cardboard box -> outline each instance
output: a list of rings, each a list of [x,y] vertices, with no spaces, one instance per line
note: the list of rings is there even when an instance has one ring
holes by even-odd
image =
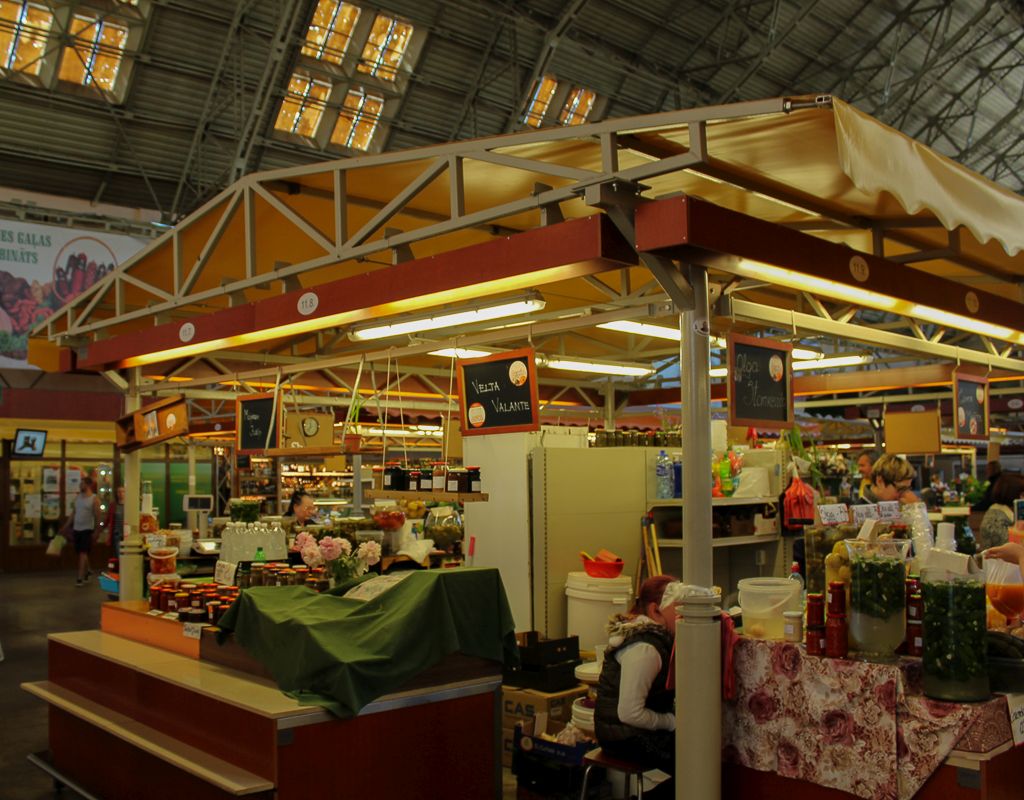
[[[503,767],[511,767],[514,748],[514,744],[515,728],[502,728],[501,756],[501,762]]]
[[[580,684],[574,688],[555,693],[547,693],[534,690],[506,686],[502,686],[502,728],[513,729],[518,722],[541,722],[541,717],[545,718],[547,723],[538,726],[538,730],[542,728],[549,733],[557,733],[572,719],[572,704],[577,698],[586,696],[588,690],[585,685]]]

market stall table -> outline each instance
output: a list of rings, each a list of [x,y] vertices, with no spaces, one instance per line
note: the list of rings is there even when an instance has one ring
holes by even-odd
[[[951,795],[955,797],[1021,797],[1024,753],[1018,749],[1006,752],[1012,744],[1006,698],[998,695],[983,703],[967,704],[932,701],[920,693],[920,661],[906,658],[895,664],[878,664],[807,656],[802,646],[789,643],[763,641],[742,637],[734,652],[736,699],[725,706],[724,739],[727,783],[756,793],[770,786],[793,797],[840,797],[847,795],[875,799],[942,797],[950,800],[950,784],[957,786],[959,775],[934,774],[940,769],[969,769],[989,779],[976,781],[981,793]],[[1012,794],[1001,794],[1002,778],[1013,772]],[[822,786],[841,791],[830,794]],[[1004,769],[1011,760],[1014,769]]]

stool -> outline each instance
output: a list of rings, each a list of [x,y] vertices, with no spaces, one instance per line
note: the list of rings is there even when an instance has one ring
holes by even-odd
[[[580,800],[586,800],[586,796],[591,770],[595,767],[618,771],[625,775],[625,788],[627,797],[629,797],[631,779],[634,775],[637,780],[637,800],[643,800],[643,774],[648,768],[633,762],[622,760],[605,754],[599,746],[585,754],[582,761],[585,768],[581,791]]]

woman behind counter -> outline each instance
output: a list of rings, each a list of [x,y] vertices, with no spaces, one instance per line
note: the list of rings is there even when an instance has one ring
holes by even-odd
[[[991,497],[992,503],[985,513],[976,537],[978,548],[984,550],[1004,544],[1008,541],[1008,530],[1014,520],[1013,502],[1024,494],[1024,479],[1019,473],[1001,472],[992,489]]]
[[[317,510],[312,496],[303,489],[298,489],[292,494],[287,511],[283,515],[285,522],[291,522],[294,527],[302,527],[309,524],[314,524],[317,514]]]
[[[916,473],[911,464],[899,456],[887,454],[876,460],[872,467],[871,473],[872,491],[876,502],[898,501],[903,504],[908,504],[920,502],[919,496],[911,489]]]
[[[598,684],[595,712],[595,732],[602,749],[611,756],[641,763],[673,775],[675,768],[675,731],[674,690],[667,689],[677,616],[675,608],[679,583],[669,576],[654,576],[643,583],[631,612],[613,616],[608,625],[609,639]],[[674,780],[668,780],[643,795],[647,798],[674,798]]]

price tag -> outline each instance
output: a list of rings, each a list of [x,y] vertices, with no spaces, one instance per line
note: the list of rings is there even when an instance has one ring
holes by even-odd
[[[158,609],[152,609],[147,612],[147,615],[152,616],[161,616],[165,613]]]
[[[227,562],[219,559],[215,567],[214,581],[218,584],[223,585],[234,585],[235,576],[237,568],[236,563]]]
[[[1019,746],[1024,744],[1024,694],[1018,693],[1014,693],[1006,695],[1013,739],[1015,746]]]
[[[202,628],[206,626],[206,623],[200,623],[188,622],[183,624],[183,634],[185,638],[196,639],[200,639]]]
[[[818,505],[818,512],[822,525],[832,525],[845,524],[849,522],[849,512],[848,507],[844,504]]]
[[[178,621],[179,617],[177,612],[166,612],[161,615],[161,618],[170,620],[174,621]]]
[[[880,512],[877,504],[860,504],[852,506],[854,524],[860,526],[867,520],[874,520],[880,518]]]
[[[878,503],[879,515],[879,519],[901,519],[900,503],[897,501],[884,501]]]

